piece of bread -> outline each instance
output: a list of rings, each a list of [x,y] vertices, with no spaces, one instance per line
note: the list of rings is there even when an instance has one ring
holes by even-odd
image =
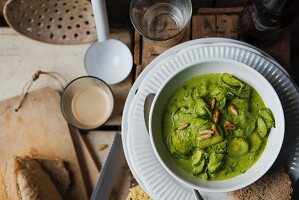
[[[41,166],[45,172],[49,175],[56,187],[59,191],[62,196],[66,194],[67,193],[69,189],[71,184],[71,180],[69,171],[67,169],[66,163],[63,162],[65,161],[58,159],[53,160],[45,159],[35,159]]]
[[[126,200],[150,200],[150,198],[142,189],[139,185],[136,186],[131,188],[127,197]]]
[[[59,193],[54,184],[48,175],[41,167],[36,161],[28,157],[14,157],[2,165],[0,169],[0,200],[59,200],[63,200]]]
[[[229,193],[233,200],[290,200],[292,195],[293,190],[292,189],[292,184],[289,176],[281,167],[277,167],[272,169],[264,175],[264,176],[254,183],[242,189],[232,192]]]

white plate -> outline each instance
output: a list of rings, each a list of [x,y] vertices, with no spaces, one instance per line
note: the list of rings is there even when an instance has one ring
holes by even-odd
[[[161,67],[164,59],[174,54],[179,54],[196,48],[201,51],[203,58],[221,57],[238,61],[253,67],[266,77],[273,86],[278,94],[284,107],[286,123],[286,137],[284,145],[291,145],[292,148],[285,148],[281,153],[282,157],[287,158],[287,165],[294,181],[298,179],[298,167],[299,165],[296,153],[296,145],[299,146],[296,131],[299,127],[298,119],[299,109],[299,94],[292,82],[277,63],[254,49],[234,43],[224,43],[205,45],[205,39],[200,39],[181,44],[165,52],[155,59],[143,72],[136,81],[131,90],[126,103],[123,117],[122,128],[124,149],[128,163],[137,181],[153,199],[193,199],[191,189],[182,186],[169,175],[162,167],[155,156],[150,144],[149,136],[147,134],[143,118],[143,105],[145,97],[148,93],[158,91],[159,87],[153,79],[155,73],[162,73],[166,76],[165,71]],[[228,199],[227,195],[220,193],[203,193],[204,198],[215,199]],[[151,82],[150,87],[145,87],[146,83]],[[292,160],[293,158],[295,162],[288,162]]]

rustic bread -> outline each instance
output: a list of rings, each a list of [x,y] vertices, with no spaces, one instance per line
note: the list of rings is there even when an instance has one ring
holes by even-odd
[[[48,175],[40,166],[36,161],[28,157],[14,157],[2,165],[0,171],[0,200],[41,200],[39,199],[48,200],[60,200],[62,199],[58,191]]]
[[[139,185],[136,186],[131,188],[127,197],[126,200],[150,200],[150,198],[142,189]]]
[[[66,164],[63,160],[57,159],[53,160],[43,159],[36,159],[36,161],[40,164],[44,171],[48,174],[59,191],[61,195],[65,195],[68,191],[70,187],[71,183],[71,180],[69,170],[68,172]]]
[[[289,176],[281,167],[277,167],[272,169],[267,173],[260,179],[254,183],[242,189],[232,192],[229,193],[233,200],[290,200],[292,195],[292,186],[291,181]]]

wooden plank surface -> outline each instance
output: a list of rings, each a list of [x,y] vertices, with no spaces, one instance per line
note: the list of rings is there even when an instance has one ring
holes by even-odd
[[[166,50],[176,45],[176,44],[184,42],[189,40],[190,38],[190,26],[187,26],[182,36],[182,37],[177,38],[173,38],[166,41],[153,41],[146,38],[142,37],[142,44],[141,48],[142,48],[141,55],[142,61],[141,59],[141,64],[142,66],[146,66],[156,57],[162,53]]]
[[[192,39],[202,38],[207,37],[215,37],[217,36],[216,31],[216,19],[215,15],[196,15],[192,17]]]
[[[239,19],[239,15],[243,8],[239,7],[233,8],[200,8],[192,17],[191,24],[191,28],[187,30],[191,31],[191,38],[190,38],[188,34],[185,34],[185,39],[181,41],[176,41],[176,45],[184,41],[188,41],[190,39],[194,39],[209,37],[219,37],[236,39],[241,40],[240,36],[238,33]],[[135,64],[139,67],[135,75],[138,76],[143,69],[157,56],[169,48],[170,47],[162,47],[159,43],[152,41],[146,40],[136,32],[135,35],[135,39],[138,38],[138,40],[135,40],[135,52],[136,52],[134,60]],[[280,37],[280,39],[274,42],[269,46],[261,48],[272,56],[288,70],[290,66],[290,34],[287,32]]]
[[[80,76],[86,75],[83,61],[85,53],[90,44],[76,45],[54,45],[38,42],[27,38],[17,33],[10,28],[0,28],[0,80],[1,87],[0,94],[0,100],[15,96],[20,95],[23,87],[26,82],[31,79],[34,72],[40,69],[46,71],[54,71],[60,73],[69,81]],[[115,108],[111,117],[107,123],[107,125],[121,125],[121,118],[125,100],[132,84],[132,74],[126,79],[118,84],[110,86],[115,96]],[[125,43],[130,47],[132,46],[132,38],[130,32],[126,30],[115,30],[111,29],[111,38],[119,39]],[[42,75],[41,78],[33,85],[32,89],[47,87],[51,87],[56,89],[60,89],[58,84],[50,78]]]

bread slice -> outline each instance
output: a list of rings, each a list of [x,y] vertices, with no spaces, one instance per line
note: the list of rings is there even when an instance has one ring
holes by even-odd
[[[4,176],[7,169],[7,167],[6,163],[2,165],[0,169],[0,200],[5,200],[9,199],[8,197],[7,190],[5,182],[5,178]]]
[[[139,185],[136,186],[131,188],[127,197],[126,200],[149,200],[151,199],[142,189]]]
[[[292,188],[292,184],[289,175],[284,171],[282,167],[277,167],[272,169],[268,172],[260,179],[254,183],[242,189],[232,192],[229,193],[233,200],[287,200],[291,200],[292,192],[293,192]]]
[[[50,177],[59,191],[61,195],[63,195],[67,194],[71,184],[71,180],[69,170],[68,172],[66,164],[63,160],[57,159],[53,160],[43,159],[35,159],[41,166],[43,169]]]
[[[41,200],[39,199],[48,200],[63,200],[55,186],[48,175],[40,166],[36,161],[28,157],[14,157],[2,165],[0,171],[0,182],[1,180],[0,189],[0,200]]]

